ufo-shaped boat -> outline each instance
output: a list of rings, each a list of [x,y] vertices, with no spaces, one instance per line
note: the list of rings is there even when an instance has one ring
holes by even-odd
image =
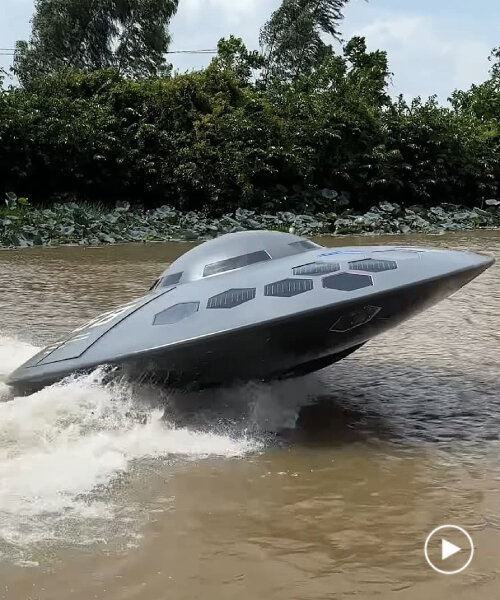
[[[73,373],[87,372],[101,365],[109,365],[134,378],[147,376],[167,385],[204,387],[234,382],[298,376],[321,369],[347,356],[375,337],[454,293],[494,263],[493,259],[472,253],[418,248],[390,247],[361,247],[327,248],[291,234],[260,231],[236,233],[220,237],[192,249],[171,265],[146,296],[102,315],[39,353],[11,374],[9,382],[20,393],[27,393],[56,382]]]

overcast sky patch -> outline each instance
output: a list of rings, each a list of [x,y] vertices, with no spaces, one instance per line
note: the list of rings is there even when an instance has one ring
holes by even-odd
[[[392,95],[403,94],[407,97],[437,95],[443,103],[455,88],[465,89],[486,79],[490,67],[488,56],[492,48],[500,44],[500,37],[497,26],[500,8],[496,0],[476,0],[472,3],[453,0],[421,0],[417,3],[404,3],[399,0],[352,0],[345,12],[346,17],[343,26],[343,34],[346,39],[353,35],[365,35],[370,49],[382,49],[388,51],[391,70],[394,74],[390,90]],[[243,38],[249,47],[257,48],[260,28],[281,0],[180,0],[179,10],[172,23],[173,49],[185,50],[215,48],[219,39],[233,34]],[[12,48],[17,40],[29,37],[33,0],[2,0],[2,18],[0,22],[0,48]],[[197,55],[173,55],[172,60],[176,69],[183,71],[200,68],[208,64],[210,57]],[[0,56],[0,67],[9,68],[12,57]]]

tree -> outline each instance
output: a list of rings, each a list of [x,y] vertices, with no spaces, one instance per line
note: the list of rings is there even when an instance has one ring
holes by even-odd
[[[338,24],[343,17],[342,10],[348,0],[283,0],[282,4],[272,15],[269,21],[261,30],[260,43],[265,60],[264,80],[268,81],[275,78],[283,80],[292,80],[311,71],[313,67],[321,62],[327,54],[332,52],[331,47],[324,42],[323,38],[325,34],[339,40]]]
[[[347,61],[348,68],[347,75],[347,80],[352,91],[362,96],[370,103],[380,106],[388,104],[391,101],[387,91],[388,80],[391,74],[389,70],[387,52],[379,50],[372,52],[368,52],[365,38],[356,36],[347,42],[344,48],[344,55]]]
[[[494,48],[489,56],[489,60],[493,63],[492,67],[490,71],[493,79],[498,83],[500,80],[500,48]]]
[[[217,57],[212,60],[212,67],[224,70],[231,70],[244,82],[249,82],[253,72],[264,66],[264,59],[258,51],[249,51],[245,45],[242,39],[231,35],[229,39],[222,38],[218,43],[218,50]]]
[[[90,71],[113,66],[123,75],[134,78],[152,77],[164,73],[166,68],[165,53],[171,40],[167,30],[168,23],[177,10],[178,0],[36,0],[34,16],[32,22],[32,34],[29,42],[19,41],[16,46],[13,71],[25,87],[42,75],[65,69],[78,69]]]
[[[489,56],[489,60],[493,63],[490,71],[491,77],[483,83],[471,85],[470,89],[466,90],[455,90],[449,99],[452,106],[457,113],[462,114],[471,114],[485,122],[489,123],[490,127],[489,131],[491,135],[498,138],[500,127],[500,48],[494,48]]]

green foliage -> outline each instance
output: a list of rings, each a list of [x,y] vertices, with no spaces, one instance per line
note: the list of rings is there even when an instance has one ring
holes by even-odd
[[[499,197],[500,163],[500,86],[494,75],[488,82],[454,94],[449,107],[440,106],[436,100],[391,101],[386,91],[390,74],[385,51],[368,52],[363,38],[356,37],[346,43],[342,53],[325,52],[313,66],[289,79],[274,79],[268,87],[257,76],[265,59],[245,47],[241,40],[232,37],[219,43],[219,54],[205,70],[168,77],[133,81],[112,67],[93,71],[64,70],[41,77],[30,87],[0,91],[0,195],[13,190],[30,199],[35,207],[54,200],[64,204],[76,199],[111,206],[121,200],[150,209],[166,204],[183,211],[195,210],[217,216],[239,209],[252,209],[259,213],[285,211],[309,214],[322,212],[343,219],[369,211],[383,200],[404,210],[413,205],[432,207],[448,204],[480,206]],[[381,216],[370,217],[376,225]]]
[[[345,46],[344,51],[347,67],[347,84],[351,93],[364,98],[367,103],[371,102],[374,106],[379,107],[389,104],[390,98],[387,92],[388,81],[391,74],[389,70],[387,52],[379,50],[372,52],[367,52],[366,39],[355,35]]]
[[[276,79],[280,81],[292,80],[302,75],[308,74],[332,52],[330,47],[323,40],[324,34],[339,39],[338,24],[342,17],[342,9],[348,0],[283,0],[282,4],[272,15],[269,21],[261,30],[260,42],[265,62],[264,81],[269,82]]]
[[[36,200],[71,193],[81,198],[116,200],[141,198],[145,203],[171,202],[182,208],[209,206],[215,211],[238,206],[252,198],[256,179],[265,180],[269,173],[278,181],[281,162],[281,145],[276,146],[276,138],[280,138],[280,124],[268,102],[243,83],[233,70],[223,70],[215,63],[205,71],[171,78],[135,82],[123,79],[114,71],[100,71],[92,74],[66,72],[44,79],[37,87],[36,93],[21,88],[0,96],[0,159],[6,188],[19,190]]]
[[[220,235],[247,230],[268,230],[291,231],[301,235],[383,233],[406,233],[413,231],[438,234],[442,232],[500,226],[500,201],[490,200],[486,203],[486,209],[469,209],[456,205],[426,209],[420,206],[403,207],[395,203],[382,202],[364,214],[353,214],[344,207],[339,215],[334,213],[300,214],[288,211],[281,211],[270,214],[242,209],[216,217],[202,212],[182,212],[171,207],[164,206],[151,210],[132,208],[125,202],[111,209],[102,205],[79,203],[54,204],[47,208],[39,208],[19,205],[19,201],[0,210],[0,247],[54,246],[63,244],[96,245],[129,242],[148,242],[172,240],[181,241],[199,241],[213,238]],[[332,200],[338,198],[333,190],[323,190],[321,195]]]
[[[27,198],[18,198],[17,195],[12,192],[7,192],[5,199],[5,204],[8,210],[14,210],[21,207],[28,207],[30,204]]]
[[[114,66],[120,74],[135,78],[154,77],[166,71],[165,56],[170,40],[166,27],[177,8],[178,0],[36,0],[34,17],[32,23],[32,35],[29,42],[21,41],[17,42],[14,63],[14,72],[24,86],[29,86],[42,75],[68,69],[76,69],[92,71]]]
[[[248,51],[241,38],[237,38],[231,35],[229,39],[221,39],[218,43],[218,55],[213,61],[213,68],[225,71],[232,71],[240,78],[242,82],[249,82],[252,75],[255,71],[264,67],[265,61],[261,54],[257,51]]]
[[[383,129],[385,133],[383,145],[374,148],[371,154],[367,155],[361,166],[360,174],[370,188],[369,195],[383,196],[391,201],[398,200],[407,204],[416,203],[428,205],[459,202],[471,206],[481,204],[483,198],[494,196],[498,193],[498,160],[497,145],[487,138],[485,125],[475,116],[465,112],[457,112],[440,106],[434,97],[423,103],[419,98],[409,104],[401,98],[382,113]]]
[[[500,80],[500,48],[494,48],[491,53],[489,59],[493,63],[491,70],[492,79],[498,83]]]

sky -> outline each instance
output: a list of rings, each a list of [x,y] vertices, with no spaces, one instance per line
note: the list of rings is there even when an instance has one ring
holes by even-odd
[[[356,34],[365,36],[370,50],[381,49],[388,51],[390,69],[393,74],[390,90],[391,95],[404,94],[407,98],[437,94],[441,102],[445,102],[454,89],[468,89],[471,84],[483,81],[487,78],[490,65],[488,58],[492,48],[500,45],[500,0],[417,0],[413,2],[401,0],[352,0],[345,9],[345,18],[341,29],[344,40]],[[233,34],[243,38],[248,47],[257,48],[260,27],[280,4],[280,0],[179,0],[179,9],[171,24],[170,29],[173,37],[172,50],[183,50],[216,48],[218,39]],[[17,39],[28,39],[34,0],[0,0],[0,48],[12,48]],[[172,55],[170,60],[180,72],[201,67],[209,63],[210,57],[201,55]],[[8,56],[0,56],[0,67],[8,67],[12,58]]]

